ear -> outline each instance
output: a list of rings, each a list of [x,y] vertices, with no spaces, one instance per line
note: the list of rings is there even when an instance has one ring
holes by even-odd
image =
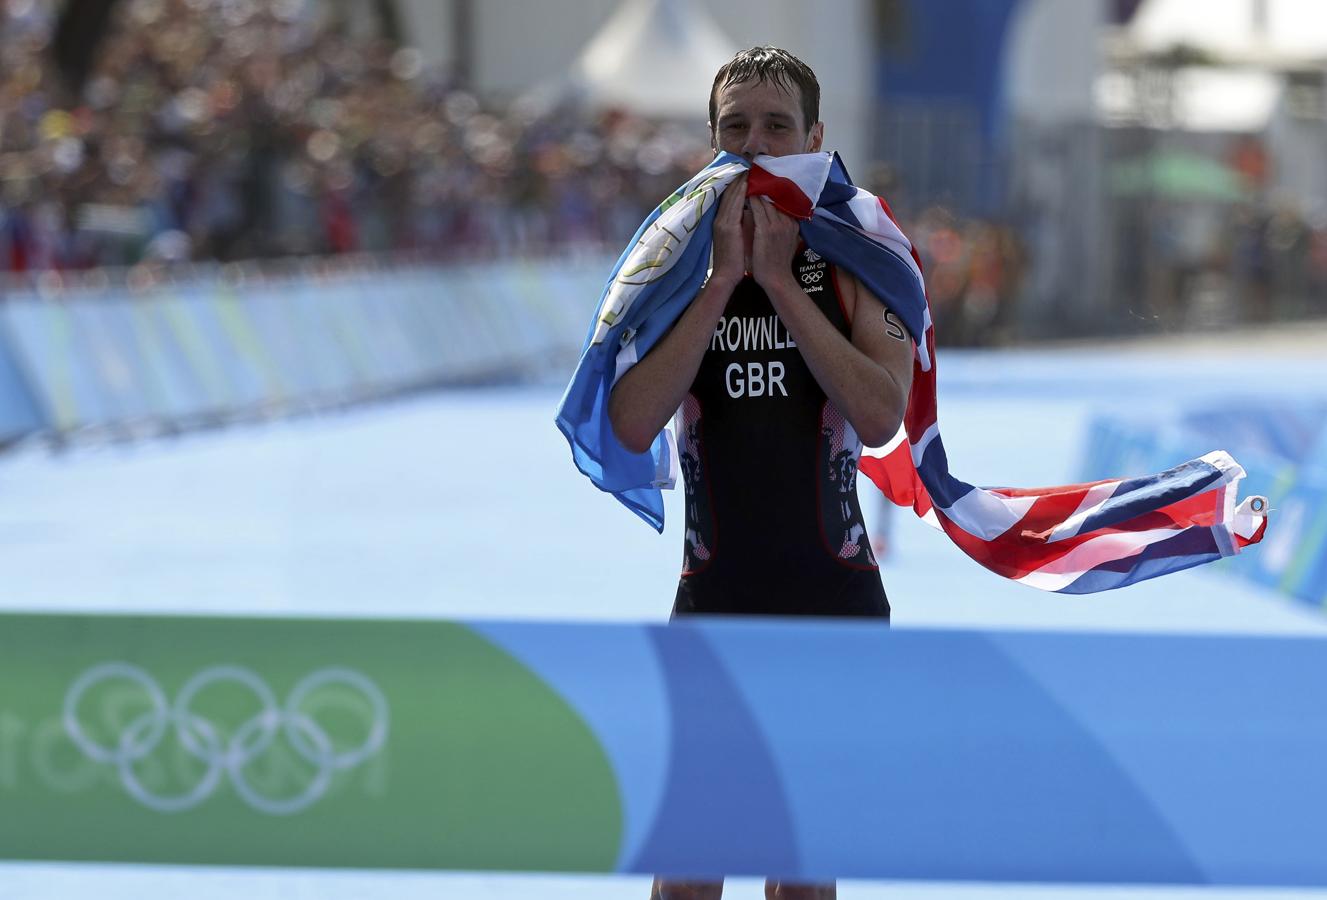
[[[712,152],[718,154],[717,137],[713,122],[707,123],[707,124],[710,137],[710,144]]]
[[[805,152],[811,153],[820,151],[823,143],[823,139],[824,127],[823,122],[817,122],[812,127],[808,135]]]

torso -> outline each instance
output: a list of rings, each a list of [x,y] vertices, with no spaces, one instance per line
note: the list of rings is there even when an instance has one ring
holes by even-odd
[[[854,489],[861,444],[851,426],[826,397],[763,290],[748,278],[734,291],[680,412],[679,445],[686,490],[686,532],[683,567],[674,613],[888,616],[889,610]],[[841,300],[833,269],[813,251],[802,249],[793,257],[793,272],[807,296],[842,334],[850,338],[850,320]]]

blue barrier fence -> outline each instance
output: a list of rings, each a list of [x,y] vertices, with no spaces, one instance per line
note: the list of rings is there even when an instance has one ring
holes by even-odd
[[[0,321],[0,443],[12,440],[38,428],[42,420],[31,388],[22,374],[12,352],[8,329]]]
[[[134,284],[102,273],[74,278],[50,274],[7,290],[0,304],[0,443],[34,433],[63,434],[89,428],[161,424],[173,427],[365,400],[432,385],[512,379],[558,365],[566,369],[580,345],[584,324],[601,291],[606,261],[510,262],[446,267],[312,266],[274,274],[251,268],[221,268]]]
[[[1219,562],[1228,570],[1319,609],[1327,608],[1327,404],[1307,402],[1275,404],[1261,403],[1196,411],[1172,422],[1099,416],[1090,427],[1081,475],[1085,480],[1160,470],[1218,447],[1231,451],[1247,471],[1245,494],[1261,494],[1267,497],[1274,519],[1258,551]]]

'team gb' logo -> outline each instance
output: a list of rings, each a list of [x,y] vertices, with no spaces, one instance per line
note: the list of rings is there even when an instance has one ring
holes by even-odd
[[[284,704],[278,704],[270,687],[254,671],[226,664],[207,668],[188,679],[171,705],[157,681],[141,668],[125,662],[108,662],[90,668],[73,681],[64,698],[63,722],[70,739],[90,760],[113,765],[125,790],[139,803],[160,812],[179,812],[197,807],[214,794],[225,778],[249,807],[271,815],[293,814],[306,809],[326,794],[334,774],[360,765],[383,749],[388,735],[388,704],[375,682],[353,669],[332,666],[308,674],[293,687]],[[271,795],[256,787],[248,769],[282,744],[305,764],[304,786],[294,794]],[[153,757],[171,734],[193,765],[192,784],[183,791],[169,792],[151,789],[138,766]],[[133,715],[107,740],[94,738],[85,718],[88,696],[109,685],[132,691]],[[193,706],[199,694],[221,684],[248,693],[258,708],[226,734],[221,725],[198,713]],[[355,747],[340,750],[313,710],[333,707],[354,709],[359,717],[368,716],[367,732]]]

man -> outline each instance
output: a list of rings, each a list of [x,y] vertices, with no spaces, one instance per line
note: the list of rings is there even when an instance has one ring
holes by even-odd
[[[851,275],[833,267],[799,242],[798,223],[762,197],[747,199],[745,175],[725,189],[714,220],[713,258],[707,282],[670,331],[615,384],[609,403],[609,418],[617,439],[629,450],[643,453],[676,412],[679,416],[678,446],[686,489],[685,558],[673,615],[720,614],[863,616],[888,620],[889,606],[870,547],[855,491],[856,460],[863,443],[882,445],[892,437],[902,421],[911,381],[913,354],[910,337],[899,321]],[[708,103],[712,148],[747,158],[818,152],[823,142],[818,80],[808,66],[784,50],[762,46],[740,53],[717,73]],[[655,881],[654,898],[719,898],[723,884]],[[834,887],[770,883],[765,887],[768,898],[833,898]]]

